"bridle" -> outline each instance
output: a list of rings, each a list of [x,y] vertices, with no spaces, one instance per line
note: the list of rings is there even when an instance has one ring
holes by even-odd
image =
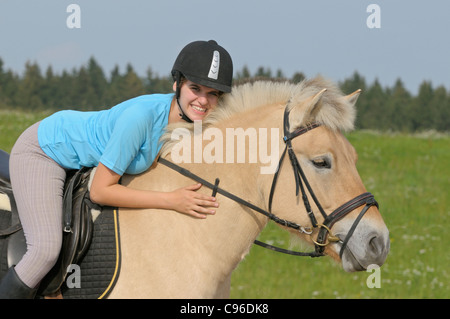
[[[315,246],[315,251],[311,252],[297,252],[280,248],[255,240],[255,244],[259,245],[272,250],[293,255],[315,257],[324,256],[324,249],[328,244],[338,242],[342,243],[341,249],[339,254],[341,259],[344,251],[349,241],[361,219],[371,206],[379,206],[371,193],[366,192],[350,200],[334,210],[331,214],[327,215],[320,204],[305,175],[293,150],[291,141],[295,138],[321,125],[317,123],[314,123],[298,129],[291,133],[289,127],[289,111],[287,106],[285,109],[283,123],[285,148],[280,158],[272,183],[269,197],[268,212],[237,196],[218,187],[219,181],[217,177],[214,184],[203,179],[197,175],[163,158],[158,158],[158,162],[196,181],[213,190],[213,196],[219,193],[229,198],[234,201],[246,206],[257,212],[266,216],[271,220],[279,224],[296,230],[300,232],[311,236],[314,228],[319,230],[316,240],[311,238]],[[293,169],[294,173],[296,188],[296,197],[301,190],[303,203],[311,222],[312,227],[305,227],[293,222],[282,219],[271,213],[274,193],[280,170],[285,157],[287,153]],[[352,225],[343,241],[332,234],[331,229],[335,223],[357,208],[365,205]],[[324,219],[323,223],[319,224],[313,212],[306,192],[305,186]]]
[[[294,173],[296,188],[296,196],[299,196],[299,189],[302,194],[302,198],[304,206],[309,217],[313,228],[319,228],[319,232],[316,240],[311,238],[315,246],[315,252],[322,255],[326,246],[332,242],[341,242],[341,239],[333,235],[331,231],[332,226],[339,220],[355,209],[365,204],[365,206],[356,219],[348,232],[346,237],[342,242],[342,246],[339,254],[341,259],[348,242],[360,221],[369,208],[374,205],[378,207],[378,204],[371,193],[366,192],[350,200],[334,210],[331,214],[327,215],[322,207],[309,183],[293,150],[291,141],[295,138],[321,125],[317,123],[314,123],[298,129],[291,133],[289,125],[289,111],[287,106],[284,113],[283,124],[285,148],[281,156],[273,179],[269,197],[269,212],[271,212],[272,206],[272,202],[278,176],[286,153],[288,154]],[[319,224],[313,212],[306,192],[305,186],[324,219],[323,223]],[[307,229],[303,227],[303,232],[307,234],[312,234],[312,228]]]

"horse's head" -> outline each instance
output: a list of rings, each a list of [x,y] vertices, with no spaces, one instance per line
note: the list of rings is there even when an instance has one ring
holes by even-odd
[[[341,132],[352,129],[355,115],[354,106],[359,95],[359,90],[345,97],[336,86],[320,78],[301,84],[293,93],[285,114],[284,132],[288,137],[286,144],[286,152],[278,173],[278,180],[274,189],[272,207],[272,212],[279,217],[295,222],[306,227],[311,227],[312,235],[297,233],[311,243],[316,242],[316,248],[338,260],[342,259],[343,268],[347,271],[363,270],[374,264],[381,266],[384,262],[389,251],[389,233],[372,195],[367,192],[356,169],[357,153]],[[299,133],[301,129],[313,123],[320,124],[316,128]],[[310,204],[314,215],[306,213]],[[323,241],[318,240],[319,232]],[[295,197],[295,188],[299,194]],[[309,182],[311,191],[307,190]],[[315,223],[320,226],[313,227]]]

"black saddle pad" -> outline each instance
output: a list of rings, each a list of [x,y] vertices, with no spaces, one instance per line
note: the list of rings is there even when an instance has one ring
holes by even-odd
[[[112,290],[119,276],[121,260],[118,210],[111,208],[104,208],[100,215],[96,219],[94,223],[94,232],[91,244],[86,254],[81,260],[78,265],[72,265],[64,283],[61,287],[61,291],[64,299],[101,299],[107,297]]]

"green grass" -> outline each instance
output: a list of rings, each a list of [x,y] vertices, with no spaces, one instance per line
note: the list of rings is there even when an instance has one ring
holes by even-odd
[[[233,274],[231,298],[450,298],[449,264],[450,258],[447,246],[450,242],[450,237],[447,231],[450,212],[450,136],[431,133],[418,135],[391,134],[358,131],[347,136],[359,154],[358,169],[367,189],[374,194],[380,205],[380,211],[390,231],[391,249],[387,261],[380,269],[381,281],[381,288],[368,288],[366,282],[372,272],[347,273],[330,258],[319,258],[297,257],[280,254],[255,246]],[[289,246],[289,236],[272,223],[263,231],[260,238]]]
[[[359,154],[358,169],[367,189],[374,194],[380,205],[380,210],[390,231],[391,250],[386,263],[381,269],[381,288],[368,288],[366,284],[370,272],[348,273],[344,272],[341,267],[329,258],[294,257],[277,253],[255,246],[233,274],[231,292],[231,298],[434,298],[450,298],[449,273],[450,256],[447,246],[450,242],[450,237],[448,232],[450,209],[450,139],[449,135],[427,134],[416,135],[392,134],[382,134],[374,132],[357,131],[347,135]],[[10,152],[15,141],[24,129],[48,115],[48,112],[28,114],[20,112],[0,110],[0,149]],[[259,237],[263,240],[289,248],[290,236],[271,223]]]
[[[33,113],[27,113],[19,111],[15,111],[3,110],[0,109],[0,149],[10,153],[11,150],[15,142],[20,135],[26,128],[39,121],[52,113],[48,111],[44,111]]]

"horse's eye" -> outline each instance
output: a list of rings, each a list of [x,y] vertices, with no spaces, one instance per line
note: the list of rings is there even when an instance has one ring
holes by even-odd
[[[315,158],[317,159],[313,159],[312,162],[315,167],[319,169],[330,169],[331,167],[331,161],[326,158]]]

